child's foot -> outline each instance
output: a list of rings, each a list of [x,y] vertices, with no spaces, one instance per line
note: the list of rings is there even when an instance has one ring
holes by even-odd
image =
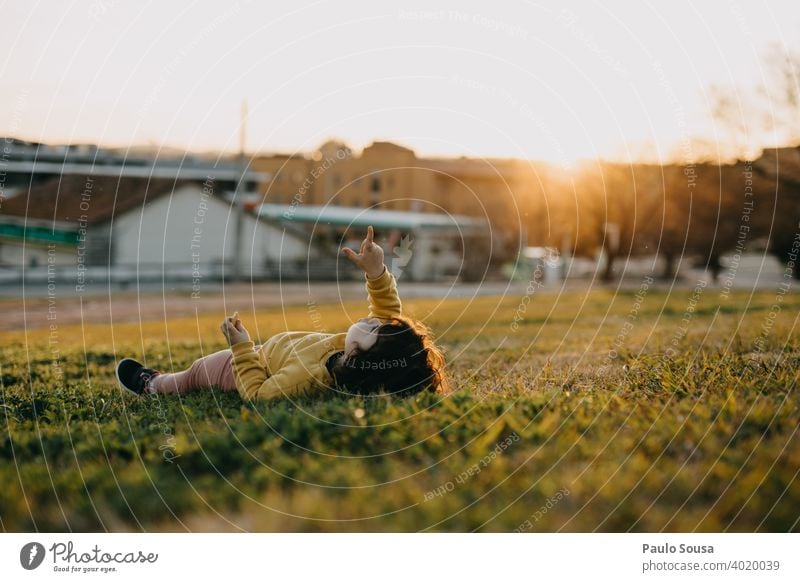
[[[149,381],[160,372],[146,368],[137,361],[130,358],[125,358],[118,363],[116,370],[116,376],[121,386],[131,392],[140,396],[154,391],[149,388]]]

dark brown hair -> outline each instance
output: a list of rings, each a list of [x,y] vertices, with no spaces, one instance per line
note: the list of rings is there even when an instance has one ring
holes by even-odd
[[[449,384],[444,372],[445,360],[441,350],[434,344],[429,328],[422,323],[403,316],[394,316],[381,325],[377,330],[378,337],[374,345],[367,351],[357,351],[347,358],[342,357],[334,365],[331,371],[337,388],[347,393],[358,394],[373,394],[382,391],[395,396],[408,396],[425,390],[443,394],[449,392]]]

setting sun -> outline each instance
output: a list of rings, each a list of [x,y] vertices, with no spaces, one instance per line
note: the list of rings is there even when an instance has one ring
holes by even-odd
[[[235,2],[220,10],[217,3],[201,2],[190,5],[116,3],[97,0],[81,8],[40,4],[37,10],[17,1],[5,8],[6,52],[0,106],[5,113],[0,130],[33,141],[180,146],[196,150],[237,150],[240,103],[249,102],[247,148],[251,151],[309,151],[328,138],[342,139],[357,149],[376,139],[395,140],[425,155],[534,158],[568,166],[580,158],[648,159],[657,160],[730,154],[729,137],[713,116],[712,87],[721,86],[738,98],[766,80],[765,57],[771,46],[794,51],[800,19],[800,5],[790,2],[764,4],[762,9],[726,2],[648,4],[568,3],[550,7],[518,2],[497,15],[478,2],[406,3],[399,7],[318,2],[284,8],[252,2]],[[751,122],[749,143],[768,145],[779,139]]]

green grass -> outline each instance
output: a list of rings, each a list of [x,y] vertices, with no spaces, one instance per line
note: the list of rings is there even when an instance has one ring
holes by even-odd
[[[217,328],[221,313],[195,319],[108,326],[64,326],[1,336],[0,520],[5,531],[59,530],[468,531],[799,531],[800,502],[797,380],[800,358],[796,328],[800,297],[786,294],[774,319],[769,316],[776,292],[733,293],[726,299],[707,288],[688,320],[684,319],[692,292],[649,291],[637,311],[635,292],[536,294],[520,313],[520,297],[406,301],[406,309],[433,326],[447,351],[456,392],[446,398],[426,394],[409,400],[328,398],[298,402],[244,404],[237,395],[213,390],[186,396],[137,399],[119,392],[112,374],[117,357],[147,355],[149,365],[166,370],[188,366],[196,356],[224,347]],[[244,319],[264,339],[283,329],[314,329],[311,316],[303,306],[280,311],[263,311]],[[325,328],[342,330],[360,305],[318,307]]]

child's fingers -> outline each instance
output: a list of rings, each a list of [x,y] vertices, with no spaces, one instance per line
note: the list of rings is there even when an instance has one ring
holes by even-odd
[[[374,235],[374,231],[372,225],[368,226],[366,241],[367,239],[368,243],[372,243],[373,241]]]
[[[351,249],[345,247],[344,249],[343,247],[343,252],[348,259],[357,264],[358,264],[358,255]]]

